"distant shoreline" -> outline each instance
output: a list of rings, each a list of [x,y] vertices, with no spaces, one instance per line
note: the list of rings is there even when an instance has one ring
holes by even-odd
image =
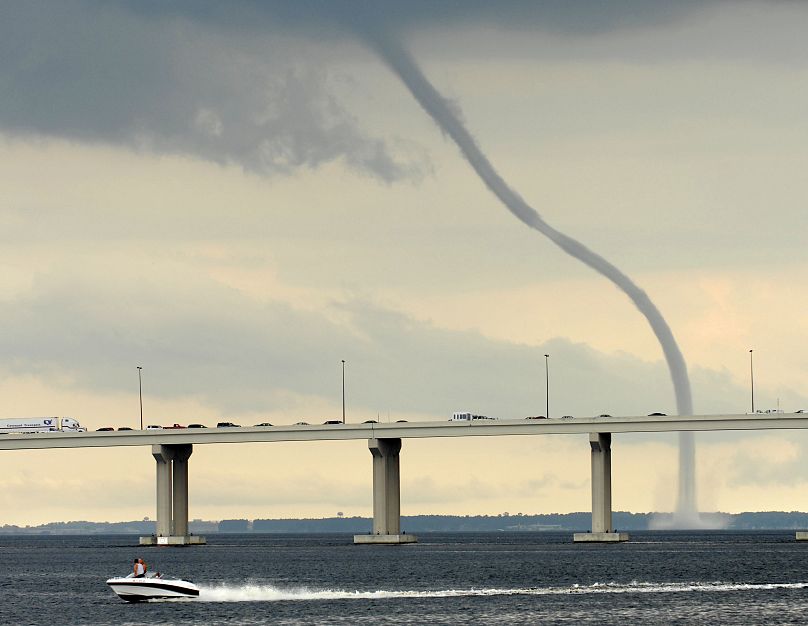
[[[401,516],[402,530],[408,532],[534,532],[585,531],[589,529],[591,517],[588,511],[562,514],[510,515],[425,515]],[[190,532],[195,534],[232,533],[276,534],[287,533],[367,533],[371,531],[372,519],[367,517],[333,517],[323,518],[259,519],[254,520],[236,519],[214,521],[194,520],[190,522]],[[32,526],[0,525],[0,535],[67,535],[132,534],[147,535],[156,532],[153,519],[123,522],[102,522],[82,521],[54,522]],[[705,528],[733,530],[797,530],[808,529],[808,512],[769,512],[719,513],[701,513]],[[629,531],[651,530],[668,526],[672,518],[671,513],[644,513],[614,512],[613,517],[615,529]]]

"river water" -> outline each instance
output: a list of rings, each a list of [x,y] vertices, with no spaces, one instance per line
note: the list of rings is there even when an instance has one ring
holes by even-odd
[[[354,546],[348,535],[211,535],[207,546],[182,548],[138,547],[136,536],[0,536],[0,624],[90,624],[436,624],[589,624],[593,623],[744,624],[794,624],[808,621],[808,545],[795,543],[793,532],[636,532],[629,543],[617,545],[572,545],[570,533],[465,533],[421,535],[419,544],[404,546]],[[109,577],[128,573],[135,556],[143,556],[152,570],[194,581],[201,588],[200,599],[128,604],[118,599],[103,583]]]

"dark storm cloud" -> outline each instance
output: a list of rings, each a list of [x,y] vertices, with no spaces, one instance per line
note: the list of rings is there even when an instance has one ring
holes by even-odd
[[[400,155],[394,143],[368,135],[338,100],[323,59],[308,54],[305,46],[280,37],[244,38],[232,33],[220,34],[188,20],[170,17],[154,21],[107,4],[68,2],[58,3],[5,3],[0,21],[0,88],[0,129],[10,134],[58,136],[80,141],[121,143],[143,149],[194,156],[220,163],[235,163],[258,173],[290,172],[302,167],[313,168],[340,158],[351,167],[388,181],[419,175],[419,168]]]
[[[0,5],[0,131],[8,134],[57,136],[79,141],[116,143],[158,152],[190,155],[223,164],[233,163],[260,174],[286,173],[338,160],[387,182],[420,176],[425,166],[416,164],[394,139],[372,137],[341,103],[324,52],[312,51],[312,43],[328,42],[333,55],[339,56],[339,45],[348,46],[362,31],[388,29],[411,31],[478,24],[576,34],[589,34],[676,20],[703,2],[649,3],[637,0],[568,2],[361,2],[337,1],[263,2],[244,0],[224,3],[207,0],[181,2],[68,0],[57,2],[26,2],[6,1]]]
[[[478,24],[574,34],[589,34],[662,23],[681,18],[694,8],[719,3],[715,0],[683,0],[679,2],[648,2],[644,0],[579,0],[572,2],[561,0],[530,1],[526,0],[502,0],[495,2],[484,0],[408,0],[380,0],[372,3],[355,0],[301,0],[294,2],[283,0],[238,0],[224,4],[213,0],[183,0],[171,2],[156,0],[119,0],[119,4],[138,14],[155,17],[182,16],[214,24],[224,28],[251,29],[293,28],[308,32],[340,36],[364,27],[389,29],[416,30],[467,24]]]

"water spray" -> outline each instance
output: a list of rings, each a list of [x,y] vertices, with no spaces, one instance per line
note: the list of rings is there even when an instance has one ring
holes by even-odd
[[[443,598],[515,596],[598,595],[611,594],[728,593],[781,590],[805,590],[808,586],[806,582],[783,583],[779,582],[746,583],[730,582],[655,582],[633,581],[628,583],[600,582],[589,585],[580,585],[515,588],[466,588],[423,590],[357,590],[296,587],[281,587],[271,584],[249,583],[238,585],[201,586],[199,599],[181,601],[219,603],[248,602],[291,602],[356,601],[415,600]]]

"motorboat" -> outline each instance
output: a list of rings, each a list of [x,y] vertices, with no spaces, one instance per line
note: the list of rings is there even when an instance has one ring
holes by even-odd
[[[106,584],[122,599],[129,602],[136,602],[156,599],[177,598],[194,598],[199,596],[199,588],[190,581],[162,577],[159,573],[148,573],[144,576],[136,577],[131,572],[128,576],[107,579]]]

